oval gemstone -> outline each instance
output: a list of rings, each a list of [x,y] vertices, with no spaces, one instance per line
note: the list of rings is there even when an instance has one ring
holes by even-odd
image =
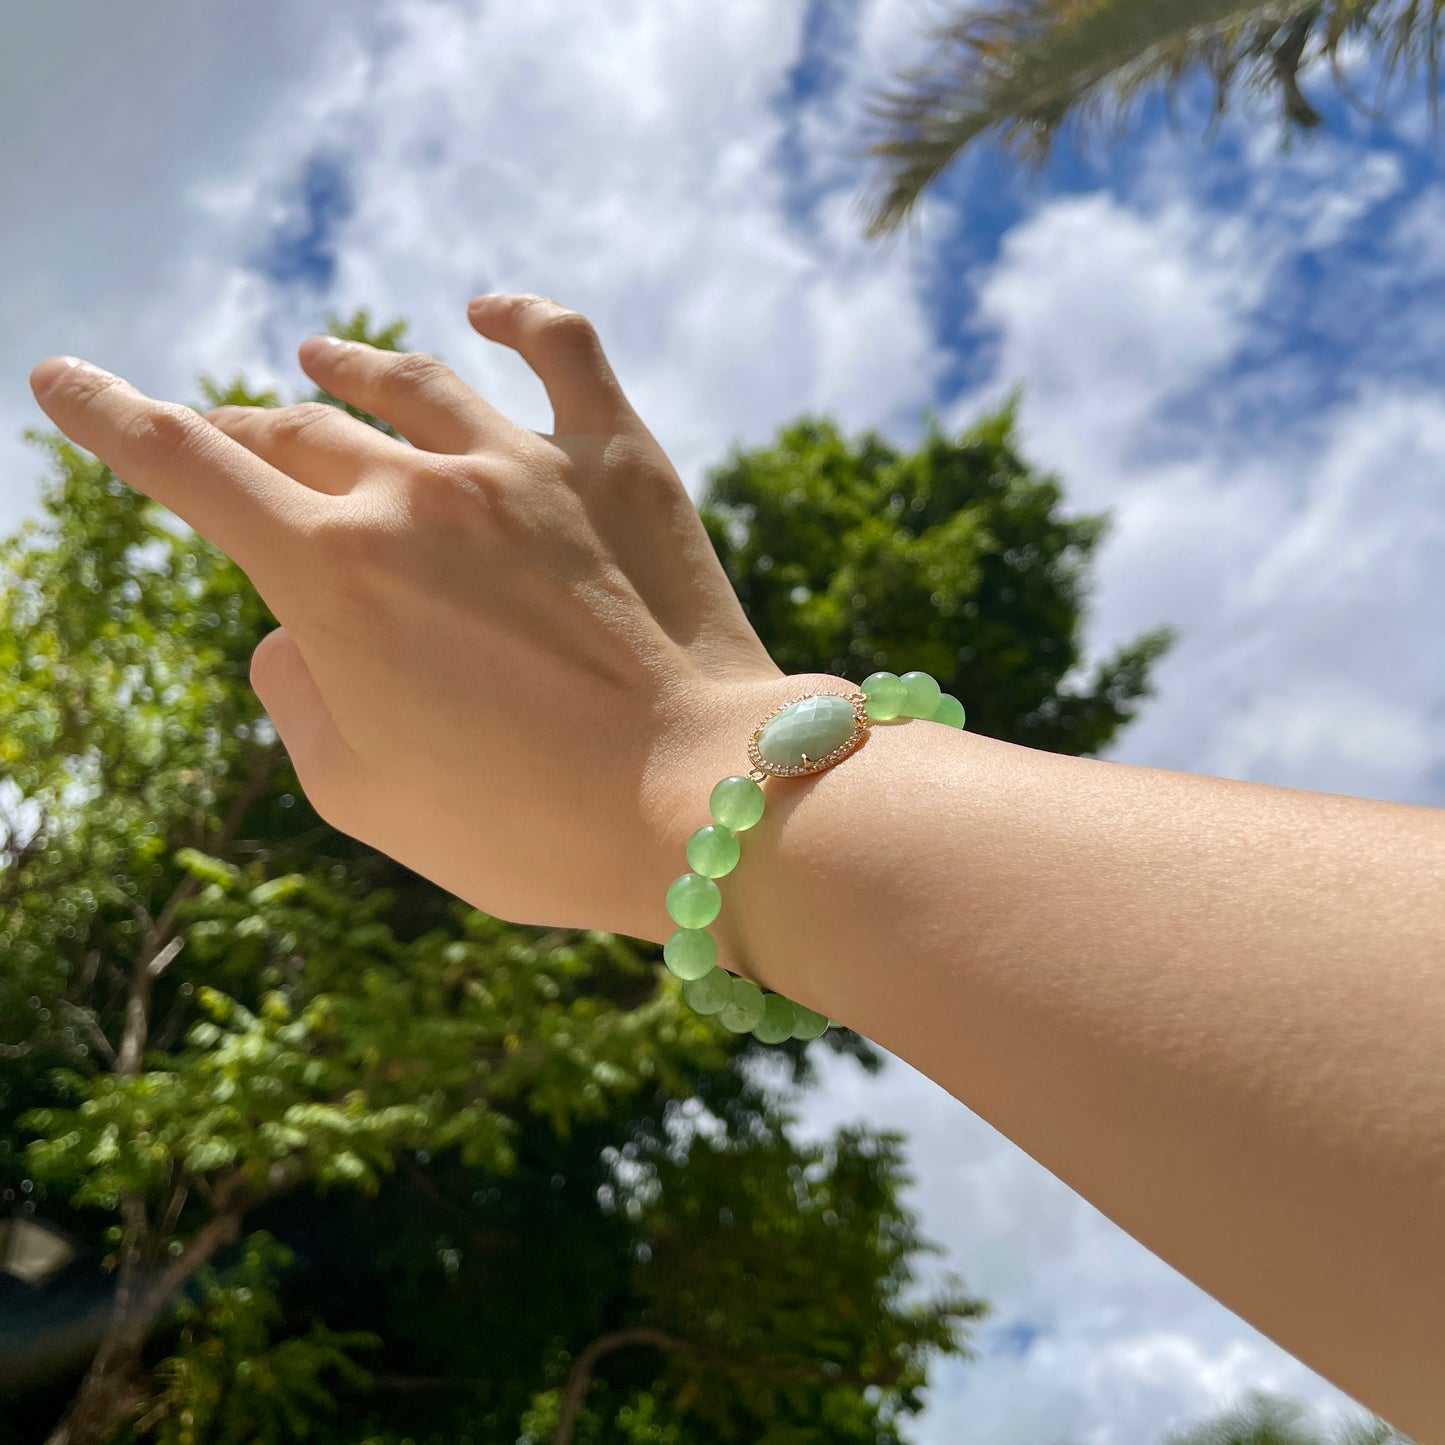
[[[765,763],[777,768],[795,768],[815,763],[848,740],[857,725],[853,705],[845,698],[835,695],[817,695],[804,698],[786,707],[764,726],[758,740],[758,751]]]

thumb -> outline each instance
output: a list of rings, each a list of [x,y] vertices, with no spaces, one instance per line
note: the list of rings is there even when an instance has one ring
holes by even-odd
[[[286,748],[308,800],[328,822],[344,790],[340,785],[356,760],[341,734],[295,641],[283,626],[277,628],[264,637],[251,656],[250,681]]]

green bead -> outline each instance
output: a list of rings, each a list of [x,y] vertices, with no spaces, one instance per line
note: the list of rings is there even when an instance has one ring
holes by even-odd
[[[915,670],[904,674],[900,679],[905,689],[905,698],[902,712],[906,717],[928,719],[937,707],[941,696],[941,687],[933,677],[925,672]]]
[[[930,720],[960,729],[964,728],[966,719],[965,710],[960,700],[952,694],[941,694],[939,704],[931,715]]]
[[[715,821],[736,833],[754,826],[764,815],[765,797],[762,789],[756,781],[744,775],[733,775],[720,780],[714,787],[710,796],[710,811]]]
[[[686,846],[687,860],[694,871],[710,878],[721,877],[733,870],[740,858],[740,844],[732,830],[724,825],[710,824],[699,828],[691,835]]]
[[[732,1032],[743,1033],[751,1031],[762,1019],[765,1007],[764,995],[759,987],[751,981],[734,977],[731,982],[731,997],[718,1016],[721,1023]]]
[[[681,928],[664,943],[663,954],[666,967],[677,977],[684,980],[698,979],[713,969],[717,958],[717,945],[713,936],[701,929]]]
[[[765,996],[763,1017],[752,1030],[753,1036],[761,1042],[769,1044],[781,1043],[791,1037],[794,1023],[794,1006],[792,1001],[781,995],[769,993]]]
[[[893,720],[901,714],[905,698],[905,688],[900,678],[891,672],[879,671],[868,676],[860,686],[867,699],[865,710],[872,720]]]
[[[829,1028],[829,1021],[826,1016],[795,1003],[793,1007],[794,1015],[791,1037],[801,1040],[811,1040],[820,1036]]]
[[[689,872],[678,877],[667,890],[666,905],[669,916],[683,928],[703,929],[717,917],[721,906],[721,893],[714,881],[697,873]]]
[[[831,754],[850,739],[859,725],[852,703],[836,693],[807,696],[786,706],[764,726],[758,738],[758,751],[765,763],[775,768],[788,769],[805,768]]]
[[[700,977],[684,982],[682,990],[683,998],[692,1009],[703,1016],[716,1014],[729,1004],[732,998],[732,976],[721,968],[715,967]]]

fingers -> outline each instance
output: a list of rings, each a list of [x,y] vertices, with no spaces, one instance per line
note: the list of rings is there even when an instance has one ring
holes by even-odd
[[[298,352],[303,369],[329,393],[385,421],[416,446],[436,452],[458,454],[481,449],[502,434],[517,431],[515,425],[475,393],[445,364],[425,353],[394,352],[331,337],[314,336],[303,342]]]
[[[206,415],[210,422],[264,461],[314,489],[336,495],[347,493],[364,475],[396,471],[417,455],[414,450],[335,406],[317,401],[284,407],[221,406]]]
[[[303,544],[306,528],[319,512],[320,498],[228,437],[186,406],[151,399],[117,376],[73,357],[47,357],[31,371],[31,387],[43,411],[73,441],[96,455],[124,481],[176,513],[233,558],[274,605],[277,584],[283,582]]]
[[[473,298],[467,311],[472,325],[481,335],[517,351],[542,381],[553,406],[557,435],[613,432],[634,415],[607,360],[593,327],[584,317],[546,298],[528,295],[491,295]]]

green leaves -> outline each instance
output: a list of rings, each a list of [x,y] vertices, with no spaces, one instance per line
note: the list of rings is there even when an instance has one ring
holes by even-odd
[[[381,1343],[376,1335],[360,1331],[337,1333],[314,1320],[304,1332],[273,1343],[272,1335],[285,1317],[277,1283],[294,1261],[294,1254],[263,1231],[247,1237],[234,1264],[221,1271],[207,1271],[201,1280],[199,1302],[187,1300],[178,1311],[179,1335],[173,1352],[156,1366],[157,1394],[145,1413],[158,1445],[250,1445],[259,1440],[302,1440],[315,1437],[318,1425],[336,1410],[335,1387],[365,1388],[371,1378],[355,1357],[375,1350]]]
[[[849,442],[829,420],[808,418],[784,428],[773,446],[740,453],[711,473],[700,511],[744,607],[781,667],[790,672],[831,671],[858,683],[872,671],[922,668],[964,701],[971,730],[1064,753],[1095,753],[1129,719],[1148,688],[1149,666],[1169,645],[1165,631],[1140,638],[1081,683],[1073,680],[1082,657],[1088,566],[1105,530],[1102,516],[1065,514],[1058,479],[1033,472],[1019,454],[1012,403],[954,439],[932,425],[916,451],[901,453],[871,432]]]
[[[728,1035],[684,1006],[653,945],[599,931],[518,927],[468,908],[326,824],[310,809],[247,681],[251,651],[273,622],[232,564],[67,444],[52,440],[46,522],[0,550],[0,1012],[14,1032],[0,1085],[0,1183],[76,1236],[95,1287],[131,1303],[107,1317],[116,1399],[142,1398],[146,1432],[163,1441],[379,1442],[549,1438],[579,1357],[620,1329],[648,1335],[597,1355],[573,1441],[895,1442],[936,1355],[959,1354],[981,1306],[950,1283],[925,1295],[914,1273],[926,1246],[897,1197],[904,1183],[899,1141],[856,1131],[803,1147]],[[774,656],[791,671],[925,667],[961,696],[984,731],[1081,752],[1105,742],[1145,690],[1152,645],[1146,640],[1081,687],[1062,685],[1078,661],[1086,574],[1101,520],[1063,514],[1058,486],[1018,458],[1007,411],[960,439],[932,432],[913,453],[806,418],[715,473],[704,517],[729,573]],[[829,1043],[876,1067],[876,1054],[840,1030]],[[211,401],[276,403],[235,383]]]
[[[1300,85],[1304,72],[1326,68],[1348,102],[1358,103],[1344,78],[1341,56],[1350,43],[1374,51],[1381,92],[1393,82],[1422,78],[1432,112],[1439,102],[1440,6],[1382,0],[1238,0],[1112,0],[1084,6],[1055,0],[1013,0],[986,8],[959,9],[933,26],[930,63],[906,70],[870,105],[879,131],[871,151],[882,159],[869,208],[868,235],[896,231],[940,174],[968,147],[990,138],[1029,162],[1041,163],[1067,125],[1082,133],[1125,120],[1133,103],[1152,88],[1172,100],[1190,80],[1203,76],[1213,87],[1215,117],[1241,96],[1264,96],[1278,112],[1283,135],[1319,127],[1324,120]]]

